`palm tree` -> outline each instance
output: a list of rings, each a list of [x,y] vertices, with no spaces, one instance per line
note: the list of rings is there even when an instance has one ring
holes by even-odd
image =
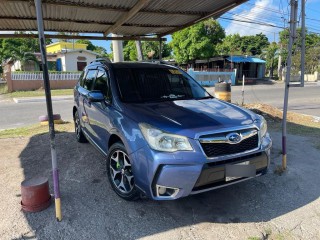
[[[11,51],[11,59],[13,62],[18,61],[20,61],[21,65],[21,70],[24,71],[25,69],[25,65],[29,62],[34,62],[38,67],[39,65],[39,63],[37,58],[34,54],[30,52],[26,52],[20,49],[15,49]]]

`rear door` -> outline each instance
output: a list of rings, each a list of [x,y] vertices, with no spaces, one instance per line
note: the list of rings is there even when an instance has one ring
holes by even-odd
[[[110,134],[110,130],[112,126],[111,122],[110,117],[112,110],[112,99],[111,94],[109,74],[107,69],[98,68],[97,74],[91,89],[93,91],[101,91],[106,99],[101,102],[93,102],[85,101],[84,105],[88,120],[88,126],[87,128],[93,141],[98,145],[98,147],[106,153],[108,151],[107,146],[108,146],[107,142]]]

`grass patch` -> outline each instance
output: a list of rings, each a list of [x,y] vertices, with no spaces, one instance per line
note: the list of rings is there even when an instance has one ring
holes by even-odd
[[[45,96],[45,91],[42,89],[38,89],[40,90],[28,91],[18,91],[10,93],[4,94],[4,96],[10,98],[27,97],[38,97]],[[56,90],[51,90],[51,95],[54,96],[69,95],[73,95],[73,89],[54,89]]]
[[[48,126],[44,126],[39,124],[36,124],[25,127],[11,129],[3,130],[0,131],[0,139],[7,138],[8,138],[29,137],[34,135],[45,134],[49,132]],[[63,132],[73,132],[74,130],[74,124],[69,122],[64,123],[66,124],[55,124],[55,129],[56,133]]]
[[[320,136],[320,119],[305,115],[292,112],[288,112],[287,117],[287,129],[288,133],[295,135],[305,136],[309,136],[313,137]],[[281,131],[282,127],[282,116],[283,112],[276,108],[269,105],[263,104],[247,104],[243,106],[255,112],[264,116],[268,123],[268,127],[276,131]]]

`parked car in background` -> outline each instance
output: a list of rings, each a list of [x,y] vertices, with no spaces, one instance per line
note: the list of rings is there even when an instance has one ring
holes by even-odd
[[[126,62],[114,63],[100,59],[88,65],[82,74],[74,90],[74,105],[73,109],[76,137],[79,142],[91,142],[105,157],[108,178],[113,189],[119,196],[127,200],[137,199],[142,194],[156,200],[171,200],[199,193],[226,186],[262,175],[266,173],[270,162],[270,150],[272,142],[267,131],[267,124],[263,117],[243,108],[217,99],[213,97],[193,79],[186,73],[178,68],[169,65],[158,63],[130,63]]]

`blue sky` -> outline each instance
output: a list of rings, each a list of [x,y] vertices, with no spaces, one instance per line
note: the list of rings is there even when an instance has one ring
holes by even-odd
[[[289,4],[290,0],[251,0],[231,10],[222,16],[223,18],[234,19],[230,20],[219,18],[218,20],[225,30],[227,34],[233,34],[238,33],[241,35],[254,35],[261,32],[267,35],[269,41],[278,41],[279,32],[282,29],[270,26],[260,25],[259,24],[267,24],[281,27],[288,25],[289,13],[290,8]],[[311,31],[320,34],[320,0],[306,0],[306,25],[310,32]],[[109,53],[111,41],[91,41],[96,45],[105,47]],[[301,0],[298,0],[299,7],[298,14],[299,21],[301,21],[301,15],[300,10],[301,4]],[[260,23],[258,24],[242,22],[245,21]],[[170,41],[172,37],[167,36],[168,41]]]

